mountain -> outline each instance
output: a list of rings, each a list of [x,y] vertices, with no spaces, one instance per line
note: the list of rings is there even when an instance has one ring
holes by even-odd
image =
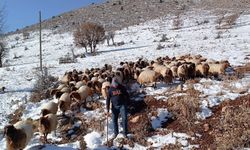
[[[62,14],[43,21],[42,26],[43,29],[56,29],[62,32],[72,31],[78,25],[83,22],[93,22],[101,24],[105,26],[106,30],[116,30],[133,25],[134,25],[150,20],[162,17],[170,14],[175,15],[180,15],[188,11],[199,9],[202,10],[209,10],[214,13],[219,14],[223,12],[238,11],[249,11],[250,6],[250,2],[247,0],[230,0],[230,2],[227,0],[110,0],[104,2],[100,4],[93,4],[89,6],[67,12]],[[35,24],[16,31],[19,33],[24,31],[28,31],[37,30],[39,26],[38,24]]]

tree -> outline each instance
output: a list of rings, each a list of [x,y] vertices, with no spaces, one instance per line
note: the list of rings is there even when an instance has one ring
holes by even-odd
[[[3,10],[4,12],[4,7],[3,7],[1,8],[0,9],[0,68],[3,67],[3,59],[6,55],[7,52],[5,47],[4,36],[3,32],[4,24],[4,17]]]
[[[110,45],[109,41],[111,38],[113,45],[115,44],[114,41],[115,32],[114,31],[110,31],[106,33],[105,37],[107,41],[108,47]]]
[[[96,52],[96,47],[99,43],[104,41],[105,37],[105,31],[103,27],[103,26],[93,23],[84,23],[79,25],[74,33],[74,41],[75,45],[80,47],[84,47],[87,53],[87,47],[91,48],[90,49],[90,52],[94,54],[95,56]]]

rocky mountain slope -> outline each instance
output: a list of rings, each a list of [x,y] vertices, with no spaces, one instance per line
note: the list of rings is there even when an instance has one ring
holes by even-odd
[[[219,14],[232,11],[235,11],[247,13],[250,7],[250,2],[247,0],[231,0],[230,2],[227,0],[109,0],[99,4],[95,4],[75,10],[68,12],[62,14],[43,21],[42,25],[43,29],[58,29],[57,31],[65,32],[74,30],[77,25],[83,22],[94,22],[99,23],[105,26],[106,30],[116,30],[133,25],[134,25],[150,20],[165,16],[171,13],[173,16],[180,15],[188,11],[197,9],[202,10],[210,10],[214,13]],[[24,31],[28,31],[37,30],[39,26],[35,24],[16,31],[19,33]]]

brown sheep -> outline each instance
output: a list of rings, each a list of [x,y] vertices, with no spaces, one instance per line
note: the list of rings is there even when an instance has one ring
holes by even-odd
[[[191,79],[189,78],[194,79],[196,75],[195,67],[196,65],[195,64],[191,62],[192,63],[187,63],[188,71],[188,78]]]
[[[11,150],[24,149],[27,145],[33,136],[33,135],[35,128],[31,121],[26,120],[24,121],[20,121],[16,123],[13,125],[9,125],[5,126],[4,131],[4,135],[6,136],[6,140],[7,150]]]
[[[42,116],[39,121],[39,132],[44,135],[44,139],[47,144],[47,135],[53,131],[55,131],[57,127],[58,121],[57,116],[54,114],[47,114],[46,116]]]

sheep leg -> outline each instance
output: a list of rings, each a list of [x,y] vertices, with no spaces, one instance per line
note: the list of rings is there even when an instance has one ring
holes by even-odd
[[[43,137],[44,135],[44,143],[47,143],[47,133],[44,133]]]
[[[154,82],[153,87],[155,90],[157,88],[156,83],[157,82]]]
[[[56,129],[54,132],[54,136],[56,136]]]

